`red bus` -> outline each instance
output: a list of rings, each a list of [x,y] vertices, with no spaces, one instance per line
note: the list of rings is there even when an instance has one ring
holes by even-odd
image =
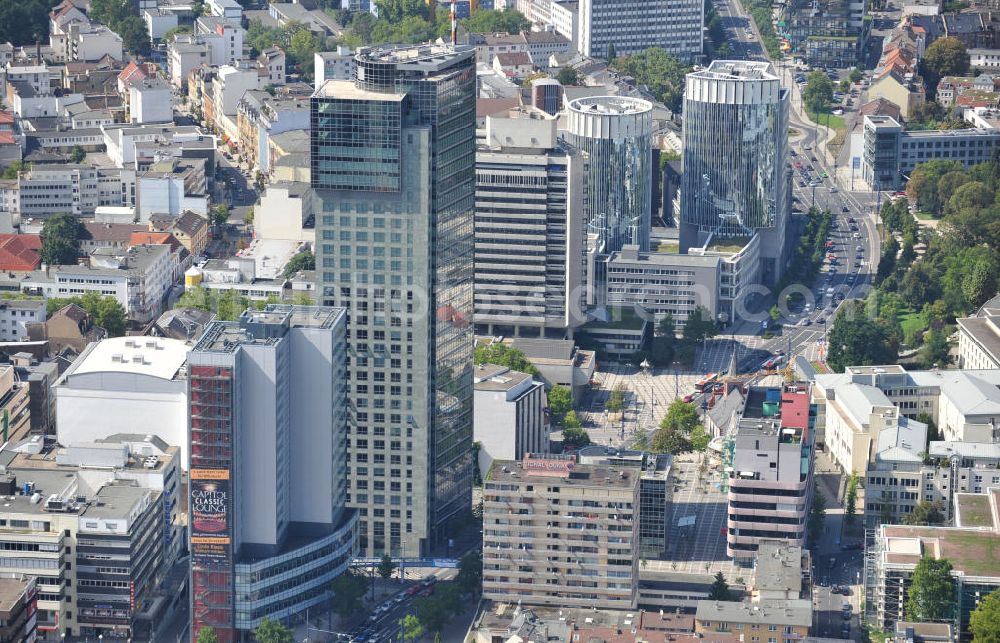
[[[718,377],[718,373],[709,373],[704,377],[696,382],[695,386],[695,390],[700,393],[703,393],[708,385],[715,381]]]

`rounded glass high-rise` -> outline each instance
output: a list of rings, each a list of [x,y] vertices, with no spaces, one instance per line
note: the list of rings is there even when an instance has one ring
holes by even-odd
[[[788,112],[787,95],[770,63],[743,61],[715,61],[707,68],[687,75],[683,107],[683,171],[681,179],[681,222],[696,227],[699,232],[725,237],[751,236],[756,231],[774,226],[783,220],[785,201],[782,197],[786,148]]]
[[[652,103],[641,99],[611,96],[578,98],[568,104],[569,130],[573,144],[588,155],[586,217],[588,232],[597,235],[601,251],[605,253],[620,251],[624,245],[638,245],[643,252],[649,249],[651,197],[651,179]]]

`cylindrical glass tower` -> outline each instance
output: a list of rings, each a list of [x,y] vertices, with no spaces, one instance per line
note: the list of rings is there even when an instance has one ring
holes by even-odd
[[[707,68],[687,75],[683,107],[683,171],[681,179],[681,220],[683,224],[697,226],[698,232],[725,237],[751,236],[755,231],[783,224],[786,199],[781,196],[785,187],[784,175],[788,114],[788,100],[770,63],[746,61],[715,61]]]
[[[648,251],[650,238],[652,104],[645,100],[626,97],[598,96],[577,99],[569,103],[569,130],[573,144],[589,156],[588,163],[585,214],[589,232],[597,235],[602,253],[621,251],[623,245],[638,245],[642,251]]]

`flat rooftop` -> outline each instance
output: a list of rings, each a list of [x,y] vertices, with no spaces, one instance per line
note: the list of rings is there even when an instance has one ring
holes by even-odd
[[[569,109],[578,112],[586,114],[616,115],[634,114],[652,112],[653,104],[643,99],[620,96],[591,96],[572,100],[569,104]]]
[[[696,619],[701,621],[736,623],[755,623],[781,626],[785,625],[810,627],[812,623],[812,601],[807,599],[793,599],[791,600],[769,601],[756,603],[734,602],[727,602],[704,600],[698,602]]]
[[[270,304],[263,310],[249,309],[242,314],[239,322],[213,321],[206,325],[204,333],[191,351],[196,352],[233,353],[242,345],[274,345],[284,336],[284,331],[263,335],[253,332],[253,325],[292,328],[331,328],[345,313],[343,308],[316,306],[299,306],[280,304]]]
[[[25,594],[31,581],[26,577],[8,577],[0,576],[0,613],[6,614],[10,614],[16,610],[18,606],[23,604]]]
[[[150,494],[151,490],[135,486],[113,484],[106,485],[100,489],[94,498],[94,502],[87,507],[80,516],[85,517],[103,519],[121,519],[129,517],[135,508],[146,496]],[[82,530],[85,523],[81,523]]]
[[[505,366],[494,364],[481,364],[475,366],[474,375],[474,388],[478,391],[507,391],[519,385],[526,380],[532,379],[532,375],[513,370]]]
[[[639,473],[634,467],[577,464],[574,457],[540,456],[536,458],[529,457],[522,461],[495,461],[488,482],[551,482],[557,478],[560,485],[594,488],[599,487],[623,489],[633,488],[638,483]]]
[[[964,528],[993,528],[994,524],[993,509],[993,494],[956,493],[954,497],[956,514],[955,519],[956,526]]]
[[[117,337],[91,343],[62,377],[59,383],[64,383],[70,376],[105,372],[128,373],[168,380],[176,379],[185,363],[188,347],[184,341],[166,338],[142,337]]]
[[[775,74],[771,63],[765,62],[734,60],[716,60],[711,63],[708,68],[691,73],[694,77],[724,80],[779,80]]]
[[[886,525],[882,527],[883,555],[886,564],[915,567],[922,556],[948,559],[956,572],[960,572],[968,576],[1000,578],[1000,535],[992,530],[943,527],[915,527],[896,525]]]
[[[400,93],[371,91],[360,87],[350,80],[326,80],[313,96],[323,98],[393,102],[402,102],[406,94]]]

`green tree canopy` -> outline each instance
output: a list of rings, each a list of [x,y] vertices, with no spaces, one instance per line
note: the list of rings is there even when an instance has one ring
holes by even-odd
[[[938,502],[930,502],[924,499],[915,506],[913,511],[906,515],[903,520],[903,524],[920,526],[925,525],[942,525],[945,521],[945,517],[942,510],[942,505]]]
[[[283,272],[283,276],[287,279],[292,277],[299,271],[315,269],[315,256],[311,251],[305,250],[293,256],[286,266]]]
[[[458,574],[456,578],[456,582],[463,593],[477,593],[481,590],[482,584],[483,561],[481,551],[475,550],[466,554],[459,559],[458,566]]]
[[[79,164],[83,162],[86,158],[87,154],[83,147],[79,145],[74,145],[71,152],[70,158],[71,162],[75,164]]]
[[[79,296],[64,298],[48,298],[47,303],[47,311],[49,315],[70,304],[75,304],[86,310],[96,325],[105,329],[110,337],[119,337],[125,334],[127,323],[127,313],[114,296],[103,296],[96,292],[92,291]]]
[[[376,569],[378,575],[387,580],[391,577],[397,566],[394,562],[389,554],[384,553]]]
[[[512,8],[501,10],[476,9],[469,18],[462,19],[461,24],[469,33],[503,33],[518,34],[530,28],[531,23],[523,14]]]
[[[835,320],[827,342],[828,350],[827,361],[830,367],[837,372],[842,372],[847,365],[874,365],[895,363],[898,354],[897,347],[893,345],[884,325],[875,320],[867,319],[864,302],[854,301],[842,306]]]
[[[400,624],[402,632],[402,641],[416,641],[424,634],[424,627],[416,615],[412,614],[408,614],[400,620]]]
[[[723,573],[720,571],[716,573],[710,591],[709,600],[720,601],[731,601],[735,600],[731,592],[728,584]]]
[[[294,643],[293,631],[277,621],[273,620],[268,617],[264,617],[259,625],[254,631],[254,637],[258,643]]]
[[[561,385],[554,385],[548,392],[547,397],[548,407],[551,414],[557,421],[562,419],[568,412],[572,410],[572,396],[569,388]]]
[[[570,410],[563,418],[562,426],[566,429],[582,429],[582,424],[574,410]]]
[[[560,68],[556,76],[556,80],[561,84],[565,86],[576,86],[579,82],[579,76],[577,72],[573,67],[567,65]]]
[[[973,635],[974,643],[995,643],[1000,642],[1000,590],[995,590],[982,599],[970,616],[969,628]]]
[[[968,72],[970,65],[970,58],[962,42],[954,37],[937,38],[925,51],[921,64],[927,81],[933,92],[936,88],[938,81],[945,76],[954,75],[964,75]]]
[[[365,593],[367,580],[351,572],[346,572],[333,580],[331,586],[333,593],[333,610],[342,618],[347,618],[358,612],[361,608],[361,600]]]
[[[196,643],[219,643],[218,637],[215,633],[213,628],[205,626],[199,629],[196,638]]]
[[[813,501],[807,521],[807,529],[810,543],[816,543],[822,535],[825,521],[826,501],[819,489],[814,487]]]
[[[566,426],[562,432],[563,444],[564,448],[577,449],[589,445],[591,442],[589,435],[584,429]],[[569,419],[569,415],[567,415],[567,420]]]
[[[686,403],[679,399],[675,399],[668,407],[667,412],[661,422],[661,427],[667,427],[675,429],[685,433],[691,433],[696,427],[700,425],[700,420],[695,405],[691,403]]]
[[[820,71],[813,71],[807,78],[806,86],[802,93],[802,98],[803,102],[810,112],[817,114],[826,110],[833,99],[833,83],[827,75]]]
[[[915,567],[905,609],[906,620],[915,621],[938,621],[953,618],[956,598],[953,581],[951,577],[952,565],[947,559],[937,559],[924,555]]]
[[[508,367],[513,370],[530,374],[534,376],[539,376],[540,372],[527,358],[524,353],[503,343],[498,342],[491,344],[477,343],[474,350],[474,364],[495,364]]]
[[[59,213],[51,216],[44,221],[41,234],[42,245],[40,255],[41,262],[48,265],[75,265],[80,255],[79,246],[79,239],[84,227],[76,216],[65,213]]]
[[[686,74],[690,71],[691,67],[670,56],[662,49],[654,47],[640,53],[616,58],[611,65],[616,71],[635,77],[638,83],[647,85],[653,94],[673,112],[680,112]]]
[[[718,332],[718,328],[709,311],[705,307],[698,305],[689,314],[682,331],[683,339],[688,342],[698,342],[708,338],[714,337]]]

